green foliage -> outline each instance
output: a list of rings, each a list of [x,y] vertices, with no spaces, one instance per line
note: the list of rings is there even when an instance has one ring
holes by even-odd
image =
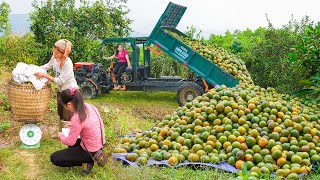
[[[300,96],[306,96],[313,99],[308,99],[308,100],[316,103],[320,103],[320,73],[319,75],[313,76],[305,80],[302,80],[298,82],[306,87],[306,88],[300,90],[295,93],[295,95]]]
[[[151,75],[152,77],[169,76],[176,76],[187,77],[188,73],[189,70],[185,67],[179,63],[179,62],[172,58],[168,55],[164,53],[160,55],[151,54]]]
[[[234,33],[233,35],[229,30],[227,30],[224,35],[219,35],[211,34],[208,41],[209,44],[216,44],[223,48],[227,50],[230,50],[230,48],[234,42],[235,37]]]
[[[252,62],[247,62],[247,67],[249,71],[255,82],[259,85],[263,87],[275,87],[278,91],[283,92],[289,92],[299,88],[299,86],[296,82],[304,76],[304,69],[298,66],[282,61],[287,55],[291,47],[295,41],[295,34],[288,29],[284,28],[276,29],[271,26],[267,30],[264,36],[264,38],[260,43],[254,44],[254,48],[252,52],[253,58],[254,58]]]
[[[279,92],[288,93],[292,93],[302,87],[302,85],[297,83],[298,81],[307,77],[306,71],[307,67],[297,63],[293,63],[289,61],[283,61],[283,59],[289,58],[289,54],[292,49],[291,47],[295,44],[301,33],[307,26],[309,22],[308,17],[305,17],[299,22],[292,18],[288,23],[281,28],[274,28],[271,22],[267,19],[269,25],[267,28],[261,27],[253,31],[249,29],[243,30],[245,31],[236,30],[233,34],[228,31],[223,35],[211,35],[208,41],[211,44],[216,44],[237,55],[241,59],[245,61],[247,68],[256,84],[265,87],[275,87]]]
[[[29,64],[36,64],[37,58],[37,56],[39,52],[39,48],[38,44],[34,42],[34,36],[30,33],[28,33],[20,37],[16,35],[12,34],[0,37],[0,66],[3,67],[7,68],[12,69],[15,67],[18,62],[23,62]]]
[[[319,102],[320,92],[320,34],[320,22],[314,24],[313,22],[309,23],[309,21],[307,25],[302,31],[302,33],[296,44],[290,49],[293,50],[289,53],[289,57],[284,60],[299,66],[304,67],[306,80],[298,81],[305,87],[295,93],[299,96],[304,96],[307,98],[314,98],[315,101]]]
[[[10,111],[8,110],[10,110],[10,106],[8,96],[5,94],[1,92],[0,93],[0,112]]]
[[[9,17],[8,16],[10,12],[10,8],[8,4],[6,2],[2,2],[0,5],[0,32],[6,32],[10,31]]]
[[[293,51],[289,54],[290,58],[286,59],[297,64],[301,64],[306,69],[308,77],[313,76],[319,73],[320,73],[320,22],[316,23],[318,24],[313,25],[313,23],[310,23],[305,29],[301,37],[302,38],[299,38],[297,43],[293,46],[292,50]]]
[[[6,130],[10,128],[10,124],[9,121],[5,121],[4,123],[0,123],[0,132],[4,130]]]
[[[30,14],[31,29],[35,36],[35,41],[40,44],[39,64],[44,64],[49,60],[52,54],[52,45],[58,40],[63,38],[68,39],[73,43],[73,49],[70,57],[74,62],[83,61],[96,61],[99,57],[99,48],[100,40],[106,37],[122,37],[128,35],[130,28],[127,26],[132,22],[126,16],[128,12],[127,7],[122,3],[126,3],[126,0],[106,1],[95,1],[90,4],[88,0],[80,1],[80,4],[76,6],[76,0],[43,0],[40,7],[37,3],[33,3],[35,11]]]

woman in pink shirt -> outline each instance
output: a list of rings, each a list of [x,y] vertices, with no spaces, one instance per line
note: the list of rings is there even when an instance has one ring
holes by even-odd
[[[114,70],[115,75],[116,73],[117,85],[116,90],[120,89],[122,84],[121,81],[121,74],[125,71],[127,67],[131,69],[132,69],[132,67],[129,58],[128,53],[123,47],[120,43],[119,45],[118,43],[116,53],[114,55],[104,59],[108,59],[117,58],[119,59],[119,61],[116,66]]]
[[[94,161],[92,157],[99,150],[103,148],[103,144],[105,143],[104,126],[97,108],[90,104],[84,103],[82,96],[79,90],[75,88],[70,88],[72,89],[67,89],[61,92],[59,99],[59,101],[65,108],[73,113],[71,120],[66,124],[70,129],[69,133],[67,136],[60,132],[58,133],[58,137],[61,142],[70,147],[56,152],[51,155],[51,162],[56,165],[63,167],[80,166],[84,165],[84,169],[81,174],[84,175],[88,175],[91,171],[94,165]],[[77,138],[80,136],[80,139]]]

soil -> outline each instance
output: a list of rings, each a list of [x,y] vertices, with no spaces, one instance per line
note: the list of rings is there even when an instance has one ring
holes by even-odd
[[[133,108],[132,112],[134,116],[135,116],[142,119],[151,119],[159,121],[162,121],[163,117],[168,114],[172,114],[173,113],[172,108],[158,107],[155,106],[151,107],[137,107]]]

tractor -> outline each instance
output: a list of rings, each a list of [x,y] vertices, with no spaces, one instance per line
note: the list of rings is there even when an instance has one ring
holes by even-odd
[[[150,77],[150,65],[152,64],[150,58],[150,49],[145,47],[148,37],[132,37],[128,38],[105,38],[101,44],[101,48],[108,44],[120,43],[125,44],[129,44],[132,49],[132,53],[129,58],[132,62],[132,70],[127,68],[125,73],[122,76],[122,86],[120,90],[149,91],[177,91],[177,100],[179,105],[183,105],[187,102],[204,93],[205,86],[201,77],[194,77],[192,73],[190,75],[187,79],[176,77],[167,76],[158,78],[154,78]],[[93,98],[102,93],[106,93],[115,88],[116,81],[113,69],[118,60],[116,59],[110,63],[110,66],[105,69],[101,63],[76,62],[74,66],[74,71],[76,79],[83,94],[84,98]],[[143,49],[142,57],[144,61],[140,61],[140,49]],[[207,87],[211,88],[212,86]]]
[[[154,28],[149,37],[137,37],[107,38],[101,42],[101,49],[117,43],[125,44],[131,48],[130,60],[133,68],[127,71],[122,77],[123,85],[120,90],[147,91],[175,91],[178,103],[181,106],[208,91],[216,85],[225,85],[229,87],[233,87],[238,83],[237,79],[227,72],[195,51],[190,47],[178,39],[171,35],[168,31],[172,31],[186,38],[186,35],[178,30],[176,28],[186,9],[187,8],[170,2],[165,11],[160,18]],[[77,81],[85,98],[92,98],[102,93],[106,93],[115,88],[115,76],[113,72],[113,68],[116,62],[112,62],[108,68],[103,68],[102,64],[96,64],[84,62],[75,63],[74,70]],[[152,66],[152,61],[150,57],[150,51],[158,55],[164,52],[193,72],[186,78],[168,76],[157,78],[151,77],[150,67]],[[141,49],[143,52],[139,53]]]

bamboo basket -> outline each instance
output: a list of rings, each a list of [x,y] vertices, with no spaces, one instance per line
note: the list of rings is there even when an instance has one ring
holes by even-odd
[[[8,95],[9,101],[13,115],[14,119],[21,122],[36,122],[44,120],[44,117],[47,111],[49,102],[51,97],[51,87],[48,82],[41,90],[36,90],[31,83],[27,83],[19,84],[11,80],[8,84]]]

